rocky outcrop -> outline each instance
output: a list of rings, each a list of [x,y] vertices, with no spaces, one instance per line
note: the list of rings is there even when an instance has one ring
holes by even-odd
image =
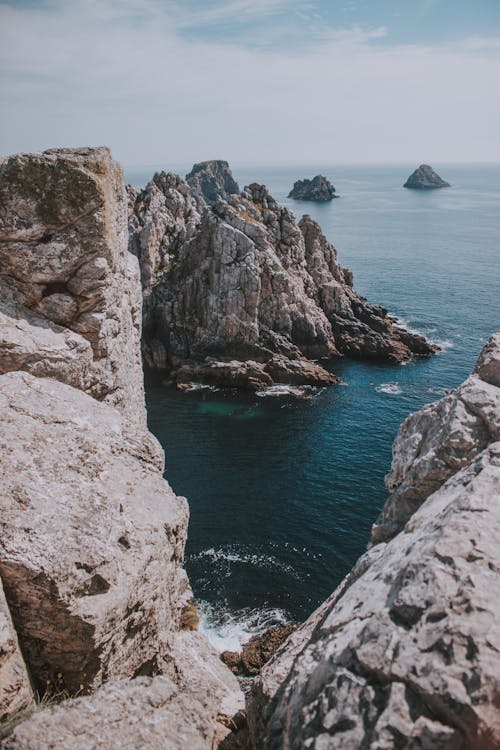
[[[253,748],[283,749],[294,747],[335,750],[384,749],[423,747],[451,750],[476,750],[500,747],[500,714],[498,703],[500,664],[500,615],[495,597],[490,594],[500,586],[498,551],[500,543],[500,443],[491,432],[486,445],[457,465],[437,485],[428,483],[427,475],[414,474],[414,483],[422,482],[428,495],[409,518],[403,530],[389,541],[372,546],[330,598],[293,634],[257,679],[248,709]],[[498,337],[489,342],[479,359],[477,371],[486,366],[490,381],[499,375],[492,363],[499,360]],[[481,415],[487,411],[486,398],[493,397],[489,410],[499,412],[495,391],[483,391]],[[447,421],[449,446],[460,429],[458,420]],[[415,421],[415,445],[421,442],[420,423]],[[438,424],[425,423],[429,433]],[[477,401],[469,410],[476,411]]]
[[[4,594],[3,587],[0,580],[0,723],[6,721],[10,717],[34,704],[34,698],[26,666],[20,649],[16,632],[13,625],[10,613]]]
[[[422,164],[413,172],[404,184],[404,188],[419,189],[423,190],[450,187],[450,184],[446,182],[428,165]]]
[[[0,165],[0,373],[22,369],[38,376],[52,377],[86,391],[95,398],[116,406],[134,422],[145,428],[143,380],[140,354],[141,302],[137,260],[127,252],[127,203],[121,167],[112,160],[108,148],[89,149],[57,149],[38,154],[22,154],[5,159]]]
[[[230,668],[233,673],[251,677],[257,675],[290,635],[296,630],[296,625],[290,624],[270,628],[260,634],[253,636],[247,643],[243,644],[241,652],[237,652],[225,651],[221,653],[221,660]]]
[[[437,349],[429,342],[398,327],[383,308],[371,305],[352,290],[352,275],[339,264],[336,251],[323,235],[318,224],[306,215],[298,225],[290,211],[278,205],[263,186],[252,184],[240,194],[217,200],[212,207],[204,212],[190,239],[178,245],[168,268],[153,289],[142,349],[149,365],[170,370],[172,378],[180,382],[197,377],[221,385],[261,388],[272,382],[319,385],[337,382],[322,364],[312,364],[310,359],[327,358],[340,354],[396,363],[409,359],[413,354],[428,355]],[[132,219],[132,245],[137,242]]]
[[[16,728],[10,738],[2,744],[3,750],[67,750],[157,750],[186,750],[211,750],[213,746],[213,728],[216,718],[212,707],[207,707],[206,694],[181,692],[169,678],[161,676],[153,678],[142,677],[129,681],[114,682],[103,687],[91,696],[78,698],[39,713]],[[205,719],[212,709],[211,722]]]
[[[294,183],[293,187],[288,196],[296,200],[300,200],[320,202],[325,202],[337,197],[334,186],[323,175],[318,175],[311,179],[307,179],[299,180]]]
[[[162,728],[168,724],[181,734],[173,737],[171,747],[184,747],[184,737],[192,737],[197,747],[212,748],[229,730],[215,718],[239,711],[243,698],[237,682],[199,632],[182,632],[193,596],[182,564],[188,518],[187,501],[175,496],[163,478],[163,451],[147,430],[140,357],[141,291],[137,259],[127,252],[126,196],[120,168],[113,162],[107,149],[78,149],[12,157],[0,166],[0,273],[1,295],[0,392],[0,573],[8,606],[2,619],[2,652],[0,656],[0,704],[5,715],[21,709],[31,695],[15,635],[39,696],[60,697],[90,693],[105,683],[112,699],[101,718],[111,746],[123,745],[125,732],[146,713]],[[25,721],[19,736],[29,742],[45,742],[49,735],[67,746],[98,741],[90,717],[96,705],[84,703],[81,726],[72,711],[41,738],[37,726],[50,726],[52,713]],[[130,688],[112,687],[116,680],[166,674],[175,684],[176,695],[136,682]],[[196,731],[190,732],[172,712],[185,705],[187,718],[200,712]],[[160,174],[157,192],[182,200],[182,191]],[[136,707],[127,724],[125,707],[128,700]],[[189,210],[178,205],[184,221]],[[9,630],[9,610],[15,631]]]
[[[195,197],[202,199],[209,205],[213,205],[218,199],[226,199],[232,194],[239,194],[239,187],[237,183],[234,179],[228,163],[223,160],[213,160],[195,164],[190,172],[186,176],[186,181]]]

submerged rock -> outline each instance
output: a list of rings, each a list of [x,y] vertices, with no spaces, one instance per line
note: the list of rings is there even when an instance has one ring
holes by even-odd
[[[331,183],[323,175],[318,175],[311,179],[305,179],[296,181],[288,196],[290,198],[301,200],[321,202],[329,201],[337,197],[335,189]]]
[[[405,188],[420,189],[435,189],[439,188],[450,187],[449,183],[445,182],[429,165],[422,164],[412,173],[404,185]]]
[[[193,195],[204,200],[209,205],[213,205],[219,198],[226,199],[229,195],[239,193],[239,187],[233,176],[227,161],[221,160],[213,160],[195,164],[190,172],[186,176],[186,181],[190,188]]]
[[[143,349],[148,365],[169,370],[173,379],[179,382],[204,379],[213,384],[259,389],[275,383],[301,385],[319,385],[339,382],[320,364],[309,361],[341,354],[394,363],[408,360],[413,354],[428,355],[437,349],[424,338],[400,329],[382,308],[371,305],[352,290],[352,274],[340,266],[336,251],[323,235],[318,224],[306,215],[298,225],[291,212],[277,204],[263,185],[251,184],[239,195],[229,195],[204,211],[198,223],[183,224],[169,265],[160,273],[149,297],[147,321],[144,326]],[[147,224],[138,232],[131,217],[131,247],[145,242],[143,258],[157,257],[158,246],[172,247],[172,235],[153,232],[153,239],[148,239]],[[166,194],[162,200],[162,211],[169,211]]]
[[[372,546],[332,595],[293,635],[256,678],[248,708],[252,748],[280,750],[291,747],[348,750],[413,747],[480,750],[500,746],[500,712],[497,699],[500,668],[500,611],[494,593],[500,585],[498,550],[500,543],[500,444],[493,428],[499,413],[498,402],[490,397],[499,389],[493,385],[460,416],[456,411],[452,419],[421,422],[416,414],[406,426],[409,467],[413,466],[415,446],[421,445],[423,458],[437,426],[449,452],[460,448],[461,438],[454,444],[461,418],[470,419],[478,412],[490,429],[486,444],[464,452],[462,459],[451,464],[439,480],[430,482],[426,472],[412,475],[415,485],[422,483],[422,499],[404,527],[390,541]],[[498,361],[498,336],[486,346],[478,363]],[[484,386],[474,382],[475,394]],[[413,425],[413,445],[409,437]]]

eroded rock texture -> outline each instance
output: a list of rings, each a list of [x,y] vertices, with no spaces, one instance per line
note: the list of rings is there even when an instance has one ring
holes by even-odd
[[[239,193],[239,187],[232,174],[227,161],[221,160],[213,160],[199,163],[194,165],[190,173],[186,174],[186,182],[189,186],[194,196],[205,201],[208,205],[212,205],[220,198],[226,199],[229,195]]]
[[[253,747],[273,749],[306,748],[329,750],[423,748],[449,750],[476,750],[500,748],[500,614],[494,593],[500,584],[498,553],[500,541],[500,443],[491,435],[487,446],[472,452],[466,460],[457,464],[436,490],[423,474],[423,485],[430,493],[395,537],[371,548],[334,593],[285,644],[258,679],[248,708]],[[449,438],[460,429],[458,421],[448,422]],[[495,358],[491,341],[487,348],[489,363]],[[491,409],[499,410],[497,401],[490,402]]]
[[[89,149],[57,149],[38,154],[22,154],[5,159],[0,165],[0,373],[22,369],[39,376],[52,377],[86,391],[94,397],[116,406],[134,422],[145,426],[144,396],[140,355],[141,299],[137,260],[127,251],[127,203],[121,167],[112,160],[108,148]]]
[[[500,334],[494,334],[481,352],[475,372],[457,389],[439,401],[431,404],[407,418],[400,428],[393,446],[393,458],[391,471],[386,478],[386,484],[391,493],[372,532],[372,541],[376,542],[388,539],[400,530],[418,507],[453,474],[466,465],[492,442],[500,439]]]
[[[129,677],[141,672],[155,655],[160,632],[178,629],[181,609],[191,595],[182,563],[188,516],[187,501],[176,497],[162,477],[163,453],[153,436],[132,432],[117,411],[64,384],[18,372],[0,376],[0,496],[0,572],[22,649],[34,679],[43,694],[47,681],[70,692],[94,688],[107,679]]]
[[[422,337],[411,334],[397,327],[384,309],[371,305],[352,290],[352,274],[340,266],[335,249],[325,238],[318,224],[306,215],[298,225],[291,212],[278,205],[263,186],[252,184],[240,194],[228,194],[221,188],[211,208],[204,211],[200,218],[190,203],[186,189],[177,181],[175,190],[183,195],[174,242],[170,229],[162,234],[168,219],[162,220],[159,232],[156,216],[171,215],[172,188],[161,197],[161,207],[149,212],[134,211],[130,221],[132,249],[143,244],[142,257],[158,259],[158,247],[167,247],[168,263],[158,262],[162,269],[151,295],[144,331],[144,352],[149,365],[169,369],[178,382],[189,375],[222,385],[256,388],[275,382],[301,384],[329,384],[336,380],[322,365],[311,363],[310,359],[327,358],[340,353],[379,361],[402,362],[417,354],[428,355],[437,349]],[[135,201],[135,206],[142,207],[158,195],[156,185],[151,183]],[[174,183],[174,176],[163,176],[164,182]],[[241,373],[250,370],[249,378]],[[146,259],[146,270],[152,262]]]
[[[436,189],[446,187],[450,187],[449,183],[445,182],[429,165],[422,164],[412,173],[404,185],[405,188],[419,189],[423,190],[432,189]]]
[[[29,679],[26,666],[20,649],[16,632],[13,625],[9,609],[4,594],[3,587],[0,580],[0,723],[24,709],[33,704],[34,698]]]
[[[140,677],[128,682],[122,681],[111,683],[101,688],[92,696],[79,698],[39,713],[15,729],[11,737],[2,743],[3,750],[87,750],[186,750],[212,750],[216,717],[212,706],[208,706],[205,693],[183,692],[167,677],[162,676],[154,678]]]
[[[336,197],[336,191],[332,184],[322,175],[318,175],[311,179],[305,179],[296,181],[288,197],[298,200],[303,200],[319,202],[329,201]]]

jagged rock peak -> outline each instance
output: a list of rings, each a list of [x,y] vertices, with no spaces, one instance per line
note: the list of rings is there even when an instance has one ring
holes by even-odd
[[[296,181],[288,197],[298,200],[303,200],[321,202],[329,201],[337,197],[336,192],[334,187],[327,178],[321,175],[318,175],[311,179],[305,179]]]
[[[191,171],[186,176],[186,181],[194,194],[204,199],[208,205],[213,205],[218,198],[226,198],[232,194],[239,193],[239,187],[237,183],[234,179],[230,168],[228,162],[223,160],[212,160],[198,163],[194,165]]]
[[[404,184],[404,188],[420,189],[424,190],[429,189],[435,189],[439,188],[450,187],[450,183],[446,182],[434,171],[430,165],[422,164],[413,172]]]
[[[498,550],[500,543],[500,493],[499,388],[490,382],[498,376],[500,340],[497,334],[485,347],[478,363],[479,373],[488,357],[488,383],[475,373],[451,396],[464,402],[463,409],[457,404],[453,418],[442,409],[443,400],[415,415],[407,428],[406,454],[400,441],[398,462],[411,482],[423,495],[403,530],[387,542],[374,545],[358,562],[330,598],[292,635],[263,670],[252,689],[248,710],[252,750],[307,747],[313,750],[394,750],[398,748],[439,748],[446,750],[500,748],[500,711],[498,707],[498,676],[500,672],[500,607],[493,593],[500,585]],[[423,468],[441,440],[444,447],[434,465],[437,470],[432,477]],[[439,467],[454,450],[447,472],[439,473]],[[421,471],[411,470],[421,461]],[[463,440],[469,433],[475,440]]]

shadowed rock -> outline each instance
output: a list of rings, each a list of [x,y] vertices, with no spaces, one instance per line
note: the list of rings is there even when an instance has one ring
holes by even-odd
[[[320,202],[326,202],[338,197],[332,184],[323,175],[318,175],[311,179],[305,179],[296,181],[288,196],[293,199]]]
[[[190,172],[186,176],[186,181],[194,195],[203,199],[209,205],[213,205],[219,198],[226,199],[229,195],[239,193],[239,187],[233,176],[227,161],[221,160],[213,160],[195,164]]]
[[[450,187],[449,183],[445,182],[429,165],[421,164],[410,176],[404,185],[405,188],[419,189],[423,190]]]

